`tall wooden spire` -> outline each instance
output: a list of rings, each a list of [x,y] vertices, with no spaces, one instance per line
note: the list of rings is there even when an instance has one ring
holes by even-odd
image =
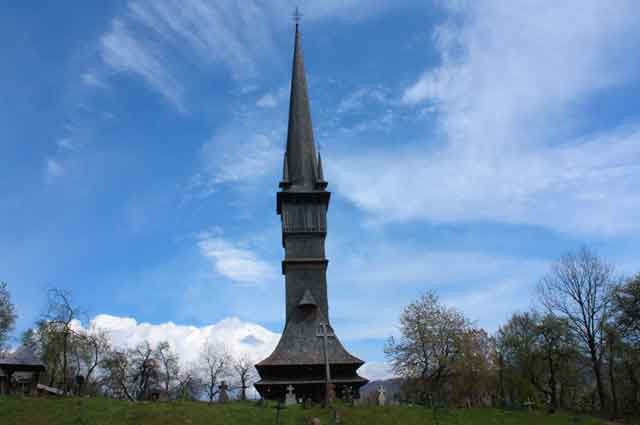
[[[317,169],[317,156],[310,110],[303,56],[300,39],[299,23],[296,22],[294,53],[292,71],[288,131],[285,160],[287,164],[283,167],[288,171],[280,185],[283,190],[294,191],[310,191],[315,190],[318,182]]]
[[[296,398],[321,400],[328,392],[328,380],[335,388],[338,395],[348,388],[358,394],[358,389],[368,381],[356,374],[363,361],[350,354],[341,343],[330,324],[326,274],[328,260],[325,255],[325,240],[327,232],[327,211],[330,200],[330,192],[326,191],[322,161],[316,150],[314,140],[298,22],[300,14],[295,13],[296,24],[287,143],[283,167],[283,176],[277,196],[277,213],[281,216],[282,242],[285,252],[282,269],[285,279],[285,326],[280,340],[273,353],[256,365],[261,380],[254,385],[264,398],[283,400],[288,387],[293,387]]]

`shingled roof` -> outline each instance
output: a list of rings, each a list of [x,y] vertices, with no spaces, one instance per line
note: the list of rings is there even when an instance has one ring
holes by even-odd
[[[44,363],[34,354],[32,350],[25,346],[21,346],[15,351],[4,356],[0,357],[0,368],[7,370],[20,371],[43,371],[46,369]]]
[[[314,313],[305,312],[298,308],[294,312],[286,324],[281,338],[274,352],[268,357],[256,365],[258,367],[280,365],[321,365],[325,363],[321,323],[328,323],[320,309],[315,309]],[[363,361],[347,352],[329,325],[329,336],[327,340],[327,352],[329,363],[334,364],[344,364],[363,365]]]

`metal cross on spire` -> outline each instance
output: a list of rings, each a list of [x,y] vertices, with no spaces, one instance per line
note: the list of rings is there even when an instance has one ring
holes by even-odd
[[[293,19],[297,27],[301,20],[303,16],[304,15],[300,13],[299,8],[300,7],[296,6],[293,16]]]

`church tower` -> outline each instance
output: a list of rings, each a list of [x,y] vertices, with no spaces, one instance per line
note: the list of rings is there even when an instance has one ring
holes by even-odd
[[[279,343],[271,355],[256,365],[261,378],[254,386],[265,399],[284,399],[287,388],[295,393],[296,398],[311,398],[318,401],[325,397],[327,374],[337,396],[342,395],[345,387],[349,387],[353,394],[357,396],[358,389],[368,381],[357,375],[357,370],[364,362],[348,353],[332,330],[329,320],[326,274],[328,263],[325,253],[325,240],[327,233],[327,211],[330,199],[330,192],[326,191],[327,183],[324,179],[321,158],[315,147],[299,29],[296,23],[287,141],[283,164],[283,176],[279,186],[281,190],[277,194],[277,213],[281,216],[282,238],[285,255],[282,265],[286,288],[286,310],[285,327]]]

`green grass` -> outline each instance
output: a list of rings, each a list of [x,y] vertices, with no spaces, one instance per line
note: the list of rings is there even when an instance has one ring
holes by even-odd
[[[187,402],[133,403],[99,398],[85,399],[14,398],[0,398],[0,425],[7,425],[215,425],[219,424],[232,425],[275,424],[276,409],[269,407],[257,407],[251,403],[231,403],[224,405],[208,405],[204,403]],[[348,425],[531,425],[599,425],[603,423],[595,419],[561,413],[553,414],[506,411],[494,409],[451,409],[440,411],[436,422],[431,411],[420,407],[352,407],[338,406],[342,419],[341,424]],[[280,425],[304,425],[309,417],[319,417],[323,425],[335,424],[330,410],[317,408],[306,410],[298,407],[284,409],[280,413]]]

